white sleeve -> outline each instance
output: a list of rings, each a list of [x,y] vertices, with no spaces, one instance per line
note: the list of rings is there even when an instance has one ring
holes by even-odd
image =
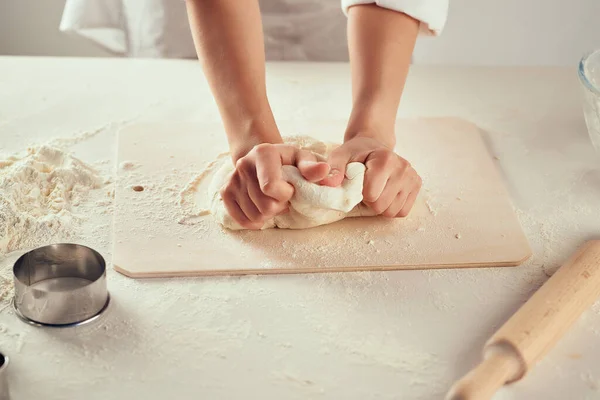
[[[187,18],[185,1],[157,0],[66,0],[60,27],[60,31],[73,33],[89,39],[95,42],[111,52],[130,57],[163,58],[197,58]]]
[[[348,9],[353,6],[363,4],[375,4],[380,7],[404,13],[421,22],[420,29],[422,34],[439,35],[443,29],[447,18],[449,0],[341,0],[343,12],[347,14]]]
[[[65,4],[59,28],[60,31],[71,33],[82,36],[98,44],[111,52],[124,55],[127,51],[127,44],[121,0],[67,0]]]

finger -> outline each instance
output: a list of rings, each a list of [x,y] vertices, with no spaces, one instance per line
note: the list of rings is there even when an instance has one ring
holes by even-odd
[[[309,151],[305,150],[299,150],[296,156],[297,158],[297,166],[299,170],[305,179],[311,182],[318,182],[325,178],[328,174],[330,170],[330,165],[326,162],[319,161],[315,154]]]
[[[416,191],[411,192],[402,208],[396,215],[396,217],[399,217],[403,218],[409,215],[410,212],[415,202],[418,195],[418,190],[414,190]]]
[[[404,207],[410,192],[405,190],[399,193],[398,193],[396,197],[392,202],[388,208],[381,214],[384,216],[390,218],[394,218]]]
[[[380,196],[390,182],[402,182],[404,170],[398,170],[398,158],[395,154],[388,151],[376,151],[369,154],[365,162],[366,171],[364,181],[363,196],[366,202],[375,202]],[[399,189],[396,194],[400,191]]]
[[[389,186],[394,183],[394,179],[390,175],[390,171],[379,167],[376,163],[367,161],[365,175],[364,179],[363,196],[365,202],[375,202],[380,198],[387,186]],[[393,195],[395,196],[398,192],[397,190]],[[390,202],[394,199],[392,198]]]
[[[385,187],[379,196],[375,201],[364,201],[368,206],[379,215],[386,211],[395,200],[400,191],[401,187],[401,182],[395,181],[390,178],[387,182]]]
[[[260,212],[256,206],[250,198],[247,192],[240,192],[237,196],[236,201],[239,206],[249,221],[254,222],[252,223],[262,222],[263,218],[262,214]]]
[[[331,186],[333,187],[340,186],[344,179],[345,175],[346,167],[350,160],[352,155],[349,149],[348,149],[342,145],[336,149],[332,152],[328,159],[328,163],[331,168],[328,175],[321,182],[322,185]]]
[[[283,157],[277,149],[279,147],[274,145],[264,146],[260,145],[256,147],[257,162],[256,160],[256,174],[260,189],[266,195],[282,202],[287,202],[292,196],[294,191],[293,186],[283,179],[282,174]]]
[[[249,197],[259,211],[263,217],[269,218],[279,213],[287,207],[287,203],[279,202],[271,197],[267,196],[263,193],[258,185],[258,181],[251,181],[247,183],[248,193]]]
[[[222,192],[222,198],[226,209],[228,213],[233,219],[237,223],[244,228],[249,229],[257,229],[261,227],[255,227],[255,224],[250,221],[245,215],[235,200],[232,196]]]

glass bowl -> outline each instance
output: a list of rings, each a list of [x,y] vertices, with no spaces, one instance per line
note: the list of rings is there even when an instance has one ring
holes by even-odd
[[[579,64],[578,72],[579,78],[583,92],[584,100],[583,106],[585,119],[591,141],[596,149],[600,152],[600,49],[589,53],[582,58]]]

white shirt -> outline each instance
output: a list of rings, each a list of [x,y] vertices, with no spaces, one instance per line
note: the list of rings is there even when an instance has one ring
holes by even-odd
[[[449,0],[341,0],[343,13],[339,9],[339,0],[260,0],[267,60],[347,61],[345,17],[348,8],[354,5],[374,3],[381,7],[405,13],[421,22],[421,34],[440,35],[446,20]],[[61,31],[73,33],[87,38],[116,54],[133,57],[195,58],[196,54],[187,20],[185,1],[159,0],[66,0],[60,27]]]

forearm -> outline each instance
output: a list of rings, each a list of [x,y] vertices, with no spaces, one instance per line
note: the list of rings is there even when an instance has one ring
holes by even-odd
[[[397,111],[407,75],[419,27],[419,22],[405,14],[372,5],[358,5],[350,8],[348,12],[348,41],[352,80],[353,108],[345,136],[345,141],[357,136],[373,136],[391,148],[395,145],[394,127]]]
[[[256,144],[266,142],[275,143],[282,142],[278,131],[267,99],[265,79],[265,57],[261,19],[258,0],[249,0],[240,2],[236,0],[187,0],[188,15],[195,46],[205,74],[221,114],[234,160],[244,155]]]

